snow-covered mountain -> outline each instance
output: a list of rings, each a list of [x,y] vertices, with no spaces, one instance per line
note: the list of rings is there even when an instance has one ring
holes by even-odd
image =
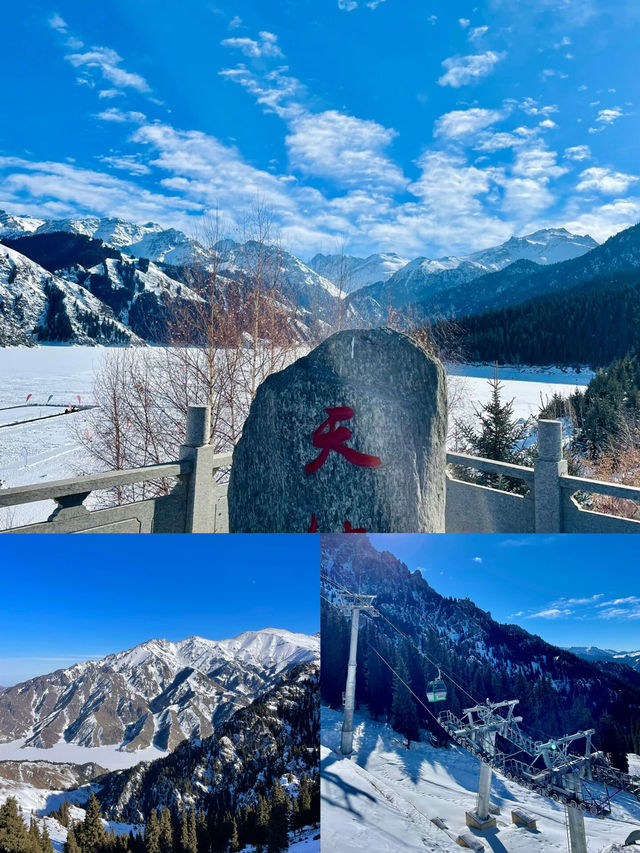
[[[332,282],[344,293],[348,294],[360,288],[376,282],[385,281],[408,263],[409,259],[392,252],[372,254],[366,258],[344,255],[331,255],[317,254],[308,262],[308,266]]]
[[[143,762],[134,767],[108,774],[100,779],[98,795],[105,815],[110,819],[136,823],[160,806],[181,810],[185,804],[197,808],[207,807],[236,812],[242,805],[255,804],[259,794],[265,794],[274,779],[299,779],[303,772],[316,785],[319,777],[319,671],[317,663],[301,663],[284,671],[271,688],[217,727],[212,736],[183,741],[171,754],[152,763]]]
[[[370,319],[380,318],[386,314],[389,302],[396,309],[406,309],[410,306],[420,306],[419,313],[429,315],[432,301],[447,299],[449,291],[454,292],[459,287],[484,275],[501,270],[519,261],[527,261],[541,265],[556,264],[581,256],[598,245],[590,236],[575,235],[562,228],[553,228],[538,231],[522,237],[513,237],[501,245],[460,257],[450,256],[437,259],[417,258],[408,263],[386,280],[355,291],[349,298],[349,302],[357,312]]]
[[[213,641],[195,636],[179,642],[156,639],[97,661],[84,662],[0,691],[0,743],[12,743],[17,751],[20,746],[54,749],[70,744],[86,747],[110,746],[127,751],[136,751],[151,747],[171,751],[182,739],[209,736],[218,724],[271,688],[283,671],[300,663],[318,659],[319,638],[276,629],[266,629],[261,631],[246,632],[231,640]]]
[[[17,251],[0,244],[0,346],[11,344],[31,344],[37,342],[61,341],[83,344],[101,343],[108,344],[133,344],[142,342],[126,325],[118,320],[111,309],[78,283],[59,275],[53,274]]]
[[[171,228],[166,228],[151,222],[141,225],[117,218],[86,217],[75,219],[46,220],[33,217],[14,215],[5,211],[0,211],[0,237],[15,239],[21,236],[64,232],[81,235],[101,240],[126,254],[139,258],[176,265],[190,264],[208,257],[206,251],[197,241],[190,238],[181,231]]]
[[[227,239],[218,242],[214,247],[217,255],[219,272],[228,278],[233,279],[242,276],[261,279],[262,286],[267,292],[271,287],[304,311],[322,318],[335,311],[336,302],[341,292],[331,280],[319,274],[296,257],[278,247],[262,244],[252,239],[243,244]]]
[[[48,220],[0,211],[0,240],[61,278],[86,288],[110,310],[116,319],[145,341],[162,342],[172,338],[167,329],[172,316],[189,317],[196,300],[198,277],[215,268],[218,276],[217,293],[224,301],[228,292],[247,295],[258,282],[267,300],[275,300],[278,317],[282,317],[292,335],[305,340],[326,336],[339,322],[344,326],[370,326],[384,322],[390,307],[414,321],[474,313],[524,300],[568,280],[575,271],[569,266],[598,246],[591,237],[572,234],[563,228],[542,229],[526,236],[513,237],[501,245],[460,257],[418,258],[411,261],[391,252],[362,257],[316,254],[308,264],[280,248],[251,240],[242,244],[226,238],[208,249],[182,232],[151,223],[141,225],[114,218],[85,217],[76,219]],[[21,323],[11,306],[4,311],[5,343],[25,343],[18,330]],[[540,270],[557,270],[558,284],[537,275]],[[615,270],[627,255],[613,261]],[[188,320],[182,325],[193,329],[194,323]]]
[[[568,651],[586,660],[601,661],[609,661],[626,664],[636,671],[640,672],[640,651],[621,652],[610,649],[602,649],[593,646],[585,647],[576,646],[574,647],[568,647]]]
[[[0,212],[0,240],[57,276],[90,291],[122,323],[143,340],[155,343],[171,340],[171,319],[180,318],[181,326],[179,336],[183,340],[190,330],[197,336],[198,325],[192,316],[207,278],[215,268],[217,297],[224,305],[230,292],[239,303],[238,317],[243,318],[242,300],[259,285],[265,304],[274,301],[278,314],[294,337],[303,339],[331,330],[337,318],[340,292],[332,282],[320,275],[294,256],[275,247],[252,241],[242,244],[229,240],[221,240],[208,252],[198,243],[175,229],[164,229],[152,223],[140,226],[118,219],[43,220]],[[22,324],[8,310],[7,334],[1,343],[25,343],[16,329]]]

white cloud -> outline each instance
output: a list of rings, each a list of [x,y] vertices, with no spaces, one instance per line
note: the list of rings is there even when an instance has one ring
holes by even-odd
[[[580,180],[576,187],[578,191],[583,192],[593,190],[608,195],[614,195],[626,193],[630,186],[640,180],[638,176],[617,172],[607,168],[594,167],[582,171],[580,175]]]
[[[458,88],[464,85],[475,84],[492,72],[496,64],[502,59],[504,55],[493,51],[486,51],[485,53],[472,55],[452,57],[446,59],[441,63],[447,72],[437,80],[438,84],[442,86],[450,86]]]
[[[475,44],[481,41],[483,37],[488,31],[489,27],[485,25],[470,29],[468,33],[468,37],[469,41]]]
[[[291,166],[305,174],[328,178],[344,186],[371,186],[378,189],[401,190],[408,183],[402,172],[385,154],[385,150],[397,134],[394,130],[386,128],[374,121],[352,117],[334,110],[329,110],[318,114],[308,113],[295,118],[290,122],[290,131],[285,140],[289,155]]]
[[[305,89],[297,79],[286,74],[286,68],[279,68],[271,71],[259,78],[244,65],[241,64],[231,69],[224,69],[218,73],[223,77],[242,86],[254,96],[257,102],[270,112],[274,112],[285,120],[305,113],[298,103],[305,95]]]
[[[67,34],[68,25],[61,16],[57,13],[53,13],[48,20],[48,25],[53,29],[63,34]]]
[[[551,114],[558,112],[558,106],[553,104],[549,105],[540,105],[538,101],[530,97],[528,97],[519,102],[513,102],[528,115],[535,116],[543,116],[547,117]]]
[[[601,132],[616,122],[617,120],[625,115],[624,111],[619,107],[600,109],[595,120],[599,127],[589,127],[588,131],[593,134]]]
[[[95,47],[83,53],[70,54],[64,57],[76,68],[96,69],[101,73],[102,77],[120,88],[132,88],[142,93],[146,93],[150,91],[148,83],[141,75],[127,71],[121,67],[122,59],[117,52],[109,48],[101,47]]]
[[[583,208],[582,200],[577,198],[571,199],[563,216],[563,224],[570,232],[582,234],[589,234],[600,243],[620,231],[638,223],[640,219],[640,196],[619,199],[603,204],[598,204],[587,210]]]
[[[474,556],[476,557],[473,557],[473,562],[480,564],[482,564],[483,560],[482,557],[478,556]]]
[[[0,195],[2,202],[34,214],[50,217],[61,217],[91,213],[98,215],[118,216],[135,221],[169,221],[189,232],[191,214],[202,214],[202,205],[180,196],[146,190],[138,184],[106,173],[80,168],[71,164],[46,161],[34,161],[13,157],[0,157],[0,168],[5,174],[0,185]]]
[[[559,177],[567,173],[568,169],[556,163],[557,153],[545,148],[541,142],[539,145],[523,149],[518,152],[513,168],[513,173],[517,175],[541,180],[547,183],[550,178]]]
[[[437,22],[438,18],[437,16],[432,14],[428,17],[427,21],[433,25],[435,25]]]
[[[546,128],[544,129],[549,129],[557,127],[557,125],[553,120],[549,119],[544,119],[543,121],[539,122],[539,127]]]
[[[146,117],[143,113],[136,111],[122,111],[115,107],[112,107],[97,114],[98,118],[104,121],[116,123],[141,123],[146,121]]]
[[[591,151],[588,145],[579,145],[566,148],[563,157],[573,161],[580,162],[591,158]]]
[[[251,58],[272,57],[282,57],[282,52],[277,43],[277,36],[271,32],[265,31],[261,31],[258,35],[259,41],[246,37],[235,37],[222,40],[221,45],[233,49],[238,49],[246,56]]]
[[[236,29],[242,27],[243,23],[242,19],[236,14],[229,23],[229,29]]]
[[[148,166],[138,161],[134,155],[122,155],[118,156],[114,155],[112,156],[102,156],[98,158],[101,162],[106,163],[114,168],[125,171],[134,176],[148,174],[152,171]]]
[[[458,22],[461,28],[465,29],[469,27],[471,23],[469,19],[463,18],[459,18]]]
[[[116,97],[124,96],[124,94],[121,90],[111,88],[98,91],[98,97],[102,99],[112,99]]]
[[[556,619],[571,615],[572,611],[567,608],[563,609],[555,608],[543,610],[538,612],[531,614],[526,618]]]
[[[596,121],[600,123],[611,124],[619,118],[623,116],[624,114],[623,110],[619,107],[615,107],[610,109],[603,109],[599,111]]]
[[[629,597],[619,598],[603,602],[597,607],[616,606],[623,604],[640,604],[640,598],[636,596],[627,596]]]
[[[436,120],[434,128],[434,135],[454,139],[478,132],[503,118],[503,114],[496,110],[477,108],[471,108],[464,110],[455,110],[441,116]]]
[[[338,8],[344,11],[350,12],[356,9],[359,4],[354,0],[338,0]]]

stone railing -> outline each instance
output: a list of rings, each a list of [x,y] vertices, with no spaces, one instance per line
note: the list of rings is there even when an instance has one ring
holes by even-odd
[[[114,471],[47,483],[0,490],[0,508],[8,508],[51,499],[58,505],[46,521],[0,531],[6,533],[98,532],[111,533],[150,533],[228,532],[227,485],[217,481],[219,470],[232,464],[232,453],[217,454],[209,444],[210,414],[207,406],[189,408],[186,437],[177,461],[128,470]],[[451,471],[447,473],[446,533],[595,533],[640,532],[640,521],[594,512],[580,506],[574,497],[577,493],[598,494],[640,502],[640,488],[570,476],[562,456],[562,435],[560,421],[539,420],[538,425],[538,456],[533,468],[509,464],[453,452],[447,453],[447,464],[505,476],[523,481],[529,492],[521,495],[455,479]],[[159,481],[176,484],[166,488],[168,493],[102,509],[87,509],[83,503],[92,493]]]
[[[447,453],[447,463],[488,473],[501,474],[524,482],[530,488],[526,494],[521,495],[461,481],[448,472],[446,504],[446,533],[640,533],[640,521],[591,511],[579,505],[575,498],[576,493],[597,494],[640,502],[640,488],[567,475],[567,463],[562,457],[562,426],[560,421],[542,420],[538,420],[538,455],[533,468],[503,463],[453,452]]]
[[[54,501],[57,507],[46,521],[0,531],[4,533],[208,533],[228,531],[226,484],[217,483],[218,470],[231,465],[232,453],[216,454],[209,444],[210,424],[210,411],[207,406],[189,408],[185,443],[181,446],[178,461],[126,470],[119,470],[41,484],[0,490],[0,508],[9,508],[40,501]],[[155,483],[162,481],[168,493],[91,511],[83,503],[92,493],[118,490],[136,484]]]

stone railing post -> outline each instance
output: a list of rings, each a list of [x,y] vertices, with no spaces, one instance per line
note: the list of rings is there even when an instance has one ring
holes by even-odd
[[[558,420],[547,420],[539,419],[538,424],[538,457],[534,464],[534,484],[535,530],[542,533],[553,533],[562,532],[563,525],[562,518],[560,476],[567,473],[567,463],[562,457],[562,423]]]
[[[188,410],[185,443],[181,446],[179,457],[181,461],[186,460],[193,462],[193,469],[188,482],[185,533],[214,533],[215,506],[213,460],[215,453],[214,448],[209,444],[210,432],[210,406],[190,406]]]

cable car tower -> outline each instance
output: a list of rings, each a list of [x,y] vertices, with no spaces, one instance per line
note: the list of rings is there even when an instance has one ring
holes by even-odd
[[[376,596],[357,593],[340,592],[338,596],[340,603],[338,607],[343,613],[351,615],[350,649],[344,703],[344,715],[341,738],[341,753],[346,756],[350,756],[353,752],[353,722],[355,702],[358,633],[360,613],[364,611],[373,617],[377,616],[373,603]]]
[[[612,798],[622,791],[632,789],[634,778],[609,766],[602,752],[592,747],[593,729],[543,741],[536,741],[525,734],[519,727],[522,717],[513,715],[518,699],[495,703],[487,702],[464,710],[461,719],[448,710],[440,713],[438,721],[456,742],[480,759],[481,765],[476,812],[467,812],[467,825],[482,829],[496,825],[490,813],[490,788],[493,769],[526,788],[566,806],[571,853],[587,853],[584,812],[602,816],[610,814]],[[506,753],[496,742],[497,735],[509,742]]]

